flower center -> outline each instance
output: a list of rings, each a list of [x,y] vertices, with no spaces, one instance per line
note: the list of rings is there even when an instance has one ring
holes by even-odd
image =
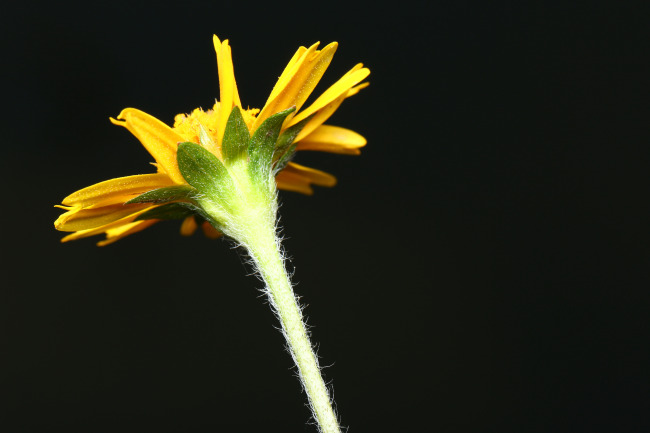
[[[189,114],[179,114],[175,116],[173,129],[187,141],[199,144],[201,144],[200,136],[201,126],[215,144],[219,142],[219,137],[223,135],[223,131],[219,129],[225,128],[224,124],[221,128],[218,124],[220,106],[220,102],[215,102],[214,108],[204,111],[198,107]],[[243,110],[242,108],[241,112],[245,122],[250,132],[256,117],[260,110],[258,109],[251,109]],[[222,159],[220,148],[218,149],[209,149],[220,159]]]

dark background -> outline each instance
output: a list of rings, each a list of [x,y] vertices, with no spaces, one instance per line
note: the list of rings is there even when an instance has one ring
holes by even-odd
[[[2,6],[2,213],[0,320],[0,430],[10,432],[191,432],[314,431],[290,358],[256,278],[228,242],[178,236],[178,223],[166,222],[103,249],[86,240],[61,245],[52,224],[61,211],[51,207],[76,189],[113,177],[150,172],[151,157],[128,132],[107,122],[124,107],[135,106],[170,124],[174,114],[212,105],[219,92],[211,34],[230,39],[242,103],[259,108],[297,46],[337,40],[341,47],[316,94],[361,60],[371,68],[370,87],[345,103],[329,122],[361,132],[370,142],[360,158],[302,152],[296,161],[334,173],[340,181],[335,189],[318,189],[314,197],[282,192],[281,220],[297,283],[328,380],[332,381],[342,422],[352,432],[650,432],[649,280],[650,246],[648,87],[648,9],[634,9],[619,2],[568,5],[540,1],[524,2],[335,3],[167,2],[27,3]]]

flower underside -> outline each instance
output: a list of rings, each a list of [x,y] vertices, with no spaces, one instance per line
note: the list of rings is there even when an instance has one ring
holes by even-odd
[[[328,89],[305,109],[301,109],[328,66],[337,47],[335,42],[318,51],[318,43],[308,48],[300,47],[284,70],[262,109],[243,109],[235,82],[230,47],[227,40],[222,42],[215,35],[214,40],[219,74],[220,98],[210,110],[196,109],[189,114],[178,114],[172,127],[137,109],[125,108],[112,122],[128,129],[142,144],[155,160],[157,173],[130,176],[108,180],[77,191],[64,199],[59,207],[67,211],[54,222],[56,229],[72,233],[63,238],[63,242],[100,234],[107,235],[98,245],[106,245],[147,228],[164,219],[182,219],[181,234],[191,236],[200,226],[208,238],[217,238],[227,229],[189,205],[196,196],[187,177],[193,175],[187,165],[181,167],[180,143],[195,143],[199,150],[188,145],[184,149],[194,152],[204,149],[214,165],[220,163],[236,182],[240,152],[247,164],[255,153],[256,134],[262,131],[268,135],[276,123],[275,143],[268,144],[268,170],[275,180],[272,187],[306,194],[313,194],[312,185],[333,186],[337,180],[331,175],[290,161],[296,151],[309,150],[355,155],[367,142],[362,136],[348,129],[324,124],[345,99],[358,93],[367,83],[358,84],[369,75],[369,70],[358,64]],[[149,194],[149,199],[136,199]]]

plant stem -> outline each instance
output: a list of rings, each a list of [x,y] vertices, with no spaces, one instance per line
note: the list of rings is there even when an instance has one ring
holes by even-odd
[[[275,227],[262,223],[258,219],[248,224],[245,239],[245,245],[259,270],[267,286],[268,294],[271,303],[281,320],[283,332],[288,343],[293,358],[298,368],[302,384],[306,390],[313,413],[323,433],[341,433],[329,396],[327,388],[321,375],[319,366],[303,322],[301,311],[293,291],[282,257],[280,242],[277,238]]]

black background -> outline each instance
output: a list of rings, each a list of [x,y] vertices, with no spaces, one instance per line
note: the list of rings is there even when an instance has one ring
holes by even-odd
[[[359,158],[302,152],[296,161],[334,173],[340,181],[334,189],[319,188],[313,197],[282,192],[281,221],[297,284],[344,425],[352,432],[650,432],[649,280],[650,246],[648,87],[648,9],[634,9],[620,2],[565,5],[561,2],[433,2],[357,3],[150,2],[16,3],[2,8],[2,221],[0,312],[0,426],[6,432],[188,432],[315,431],[288,354],[257,280],[228,242],[179,237],[176,222],[163,223],[108,247],[96,248],[92,239],[62,245],[52,223],[61,212],[51,207],[72,191],[104,179],[149,172],[150,156],[128,132],[107,122],[123,108],[133,105],[171,124],[174,114],[212,105],[219,92],[211,34],[231,39],[236,75],[243,104],[260,108],[296,46],[337,40],[341,44],[317,94],[360,60],[371,68],[370,87],[347,101],[329,122],[361,132],[370,142]]]

